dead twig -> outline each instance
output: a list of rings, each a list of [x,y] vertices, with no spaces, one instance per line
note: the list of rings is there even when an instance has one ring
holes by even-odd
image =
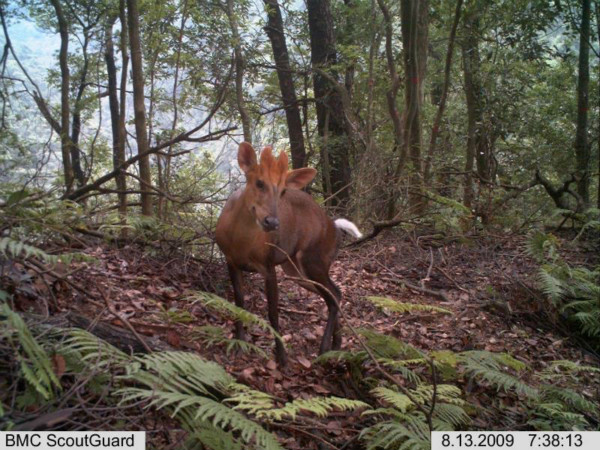
[[[296,271],[302,277],[295,277],[287,276],[284,278],[311,284],[321,289],[327,293],[334,302],[344,323],[352,333],[360,345],[365,351],[373,362],[377,371],[386,379],[397,387],[415,406],[426,417],[429,428],[432,432],[433,428],[432,417],[423,405],[419,403],[410,390],[406,388],[402,382],[383,368],[376,357],[347,318],[336,297],[329,289],[320,283],[302,276],[302,271],[297,266],[287,252],[275,244],[267,243],[267,245],[275,248],[285,254],[289,262],[292,264]]]
[[[126,326],[141,344],[145,348],[148,353],[152,353],[152,350],[142,337],[138,333],[128,320],[123,316],[118,313],[112,302],[108,296],[105,291],[98,287],[97,289],[100,293],[104,300],[110,312],[118,319],[126,325]]]
[[[397,274],[388,268],[379,261],[376,261],[378,265],[396,278],[396,282],[405,286],[410,289],[440,298],[446,302],[450,302],[450,300],[446,294],[441,291],[437,291],[415,285],[405,280],[398,274]]]

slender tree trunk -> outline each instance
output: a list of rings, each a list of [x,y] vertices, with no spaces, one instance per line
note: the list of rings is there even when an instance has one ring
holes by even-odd
[[[396,213],[397,186],[405,167],[407,156],[406,147],[404,144],[404,134],[403,117],[398,110],[397,101],[397,96],[401,83],[396,67],[396,62],[393,50],[393,22],[391,14],[384,0],[377,0],[378,5],[383,14],[385,35],[385,51],[389,77],[389,87],[386,93],[387,106],[393,127],[394,133],[394,154],[399,151],[399,157],[391,179],[391,189],[388,189],[386,203],[386,214],[388,219],[392,219]]]
[[[431,169],[432,159],[437,147],[437,141],[440,131],[443,116],[445,109],[450,81],[450,77],[456,32],[460,19],[463,0],[457,0],[454,17],[454,19],[450,33],[448,47],[446,57],[444,75],[444,79],[441,96],[439,101],[438,108],[433,124],[428,152],[425,164],[424,175],[425,184],[428,185],[431,178]]]
[[[479,24],[478,11],[471,7],[465,11],[465,38],[462,47],[464,80],[467,108],[468,124],[467,147],[467,159],[465,164],[466,178],[464,201],[466,206],[471,207],[474,199],[474,190],[472,174],[474,161],[476,165],[478,178],[484,181],[495,181],[495,166],[492,153],[493,142],[485,112],[485,101],[480,71],[479,36]],[[480,210],[479,213],[484,221],[487,221],[487,211]]]
[[[346,7],[346,15],[350,18],[346,21],[344,33],[352,39],[355,32],[356,23],[351,16],[352,15],[351,10],[356,7],[356,0],[343,0]],[[353,95],[354,87],[354,83],[356,68],[354,62],[347,65],[345,70],[344,83],[349,98],[352,99]]]
[[[346,120],[343,102],[337,87],[320,71],[327,71],[335,81],[339,75],[329,68],[337,63],[335,39],[330,4],[329,0],[307,0],[307,4],[312,64],[313,68],[313,84],[316,101],[317,119],[317,128],[322,139],[325,135],[325,128],[326,118],[329,112],[327,149],[321,148],[321,156],[329,155],[330,177],[333,195],[331,204],[335,207],[345,208],[349,199],[350,169],[348,157],[348,148],[350,144],[346,127]],[[324,187],[326,185],[324,176]]]
[[[118,131],[118,138],[117,159],[120,165],[126,161],[125,152],[127,136],[126,129],[127,99],[127,85],[129,60],[128,51],[128,32],[126,8],[125,0],[120,0],[119,5],[119,20],[121,25],[120,42],[121,59],[120,96],[119,104],[120,104]],[[127,198],[124,194],[119,200],[119,212],[124,217],[127,213]],[[125,173],[121,172],[116,177],[117,186],[122,186],[125,191],[127,182]],[[128,230],[124,229],[125,233]]]
[[[61,150],[66,190],[68,194],[73,187],[74,176],[71,155],[71,141],[69,135],[69,126],[70,114],[69,99],[70,77],[68,62],[68,42],[69,38],[68,31],[68,25],[63,12],[60,0],[50,0],[53,6],[57,17],[61,43],[59,54],[59,59],[61,75],[61,119],[60,128]]]
[[[135,126],[136,130],[137,150],[139,154],[145,153],[148,149],[148,142],[144,96],[144,84],[141,47],[139,29],[139,14],[137,0],[127,0],[127,8],[128,12],[127,17],[129,39],[131,51],[132,75],[134,98]],[[140,183],[142,210],[143,215],[150,216],[153,214],[151,190],[151,181],[150,160],[148,155],[139,159]]]
[[[117,72],[114,53],[113,32],[113,25],[118,17],[114,16],[108,18],[106,23],[105,30],[106,41],[105,44],[105,60],[107,69],[108,81],[109,106],[111,122],[113,150],[112,161],[113,159],[113,169],[117,169],[125,161],[124,144],[121,140],[120,129],[120,116],[117,81]],[[119,212],[122,216],[126,215],[127,201],[125,174],[121,174],[116,177],[116,183],[118,192]]]
[[[590,187],[590,159],[591,154],[587,136],[588,130],[589,86],[589,53],[590,31],[590,0],[582,0],[582,16],[580,28],[579,59],[579,68],[577,92],[578,98],[577,123],[575,145],[576,163],[578,180],[577,185],[577,190],[583,201],[585,206],[589,205],[590,199],[589,189]]]
[[[234,0],[226,0],[226,10],[229,21],[232,34],[235,62],[235,75],[236,97],[237,104],[242,124],[243,132],[245,141],[251,142],[252,138],[250,117],[245,103],[243,87],[243,81],[245,68],[246,64],[242,50],[241,41],[237,16],[234,8],[235,4]]]
[[[477,71],[479,70],[479,58],[478,39],[475,35],[474,24],[470,14],[465,20],[466,37],[462,49],[463,69],[468,121],[465,172],[464,204],[471,209],[474,198],[473,172],[474,166],[475,156],[480,146],[483,122],[483,114],[479,96],[481,88]]]
[[[270,40],[273,52],[283,103],[285,110],[292,157],[292,165],[294,169],[303,167],[306,163],[306,156],[301,119],[295,89],[284,31],[281,11],[277,0],[264,0],[268,18],[268,22],[265,28],[267,34]]]
[[[597,201],[597,208],[600,209],[600,54],[598,57],[598,107],[598,134],[597,138],[598,154],[598,178]],[[596,9],[597,37],[600,43],[600,5],[597,1],[595,5]]]
[[[405,152],[408,156],[411,163],[411,171],[409,193],[409,203],[413,210],[420,212],[424,205],[422,193],[423,179],[423,173],[421,153],[422,145],[422,128],[421,121],[423,97],[423,83],[426,71],[427,55],[428,21],[428,0],[401,0],[401,13],[402,35],[404,51],[404,63],[406,80],[405,91],[405,105],[404,140]]]
[[[89,60],[87,51],[90,40],[90,33],[89,29],[83,29],[84,39],[82,51],[83,55],[83,66],[81,70],[73,111],[71,133],[71,140],[73,145],[71,147],[71,155],[75,179],[76,179],[78,187],[83,186],[86,182],[85,176],[81,164],[81,157],[79,147],[79,141],[81,130],[82,99],[87,85],[87,77],[89,65]]]
[[[390,79],[389,82],[389,88],[386,93],[388,110],[394,130],[394,136],[395,148],[404,153],[404,131],[402,123],[402,119],[398,109],[396,100],[398,91],[400,87],[400,78],[397,72],[395,59],[393,49],[393,27],[392,18],[388,8],[384,0],[376,0],[382,12],[384,18],[385,36],[385,50],[388,69]],[[400,162],[397,175],[400,176],[406,160],[406,154],[402,153],[400,157]]]
[[[174,137],[178,122],[178,113],[177,92],[179,85],[179,81],[181,58],[182,43],[185,26],[188,16],[188,5],[187,0],[184,3],[178,36],[177,45],[177,52],[172,94],[173,110],[173,120],[171,128],[171,134],[170,138]],[[163,180],[164,186],[160,186],[168,195],[170,191],[171,167],[171,155],[173,146],[171,145],[167,148],[163,176]],[[165,202],[164,213],[166,215],[169,208],[169,202],[161,196],[159,201]],[[160,159],[160,155],[156,156]]]

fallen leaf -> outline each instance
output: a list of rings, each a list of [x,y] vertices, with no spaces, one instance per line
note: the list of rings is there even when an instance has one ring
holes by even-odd
[[[275,361],[273,360],[269,360],[266,365],[267,369],[271,370],[272,371],[277,369],[277,365]]]
[[[63,356],[59,354],[55,354],[54,356],[53,354],[52,360],[54,371],[57,376],[57,378],[61,378],[64,373],[65,373],[66,367],[66,362]]]
[[[175,330],[169,329],[167,332],[166,341],[167,339],[168,344],[174,347],[179,348],[181,344],[179,335]]]
[[[309,360],[302,356],[298,356],[297,360],[300,364],[302,366],[307,369],[310,369],[312,365],[310,361]]]

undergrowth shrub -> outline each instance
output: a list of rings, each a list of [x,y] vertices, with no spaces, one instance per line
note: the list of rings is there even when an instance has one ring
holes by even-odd
[[[540,264],[538,275],[538,281],[540,288],[560,315],[567,321],[575,331],[586,338],[596,348],[600,348],[600,264],[594,267],[574,266],[566,261],[560,254],[560,241],[552,234],[537,232],[530,237],[526,251]]]
[[[89,402],[102,402],[109,408],[144,408],[169,417],[186,438],[180,448],[237,449],[283,449],[274,430],[280,425],[299,423],[306,417],[325,418],[335,411],[346,412],[357,411],[362,430],[359,436],[367,449],[429,449],[430,431],[469,429],[473,418],[483,411],[470,402],[471,390],[465,386],[478,386],[490,395],[502,390],[504,398],[512,397],[518,406],[528,429],[551,430],[591,429],[597,427],[598,401],[576,389],[582,379],[600,376],[600,369],[584,366],[568,361],[556,361],[539,372],[507,354],[476,350],[457,352],[446,350],[424,351],[394,337],[366,328],[355,330],[365,347],[360,349],[330,352],[319,357],[315,363],[339,361],[352,369],[358,385],[365,390],[363,399],[323,396],[285,400],[237,382],[223,367],[196,354],[178,351],[131,355],[81,329],[49,328],[34,322],[29,325],[5,303],[0,303],[0,370],[3,375],[0,390],[0,428],[10,430],[39,410],[50,411],[65,407],[82,408],[71,392],[75,385]],[[189,297],[233,319],[271,331],[264,320],[211,294],[190,293]],[[438,308],[425,308],[421,305],[400,304],[396,307],[391,299],[376,298],[369,301],[389,310],[399,309],[404,313],[425,310],[446,313]],[[219,343],[228,345],[229,338],[212,330],[207,333],[219,334]],[[129,426],[121,421],[113,423],[114,427],[125,429]],[[383,376],[376,366],[382,367],[391,377]]]

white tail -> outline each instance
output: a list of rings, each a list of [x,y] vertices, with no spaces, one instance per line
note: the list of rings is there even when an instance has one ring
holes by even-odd
[[[361,238],[363,235],[354,223],[348,220],[344,219],[335,219],[334,223],[336,227],[352,235],[357,238]]]

